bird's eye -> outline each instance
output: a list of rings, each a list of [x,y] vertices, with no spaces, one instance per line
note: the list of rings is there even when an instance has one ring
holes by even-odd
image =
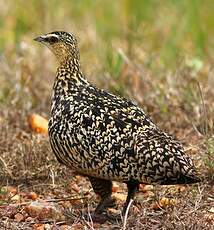
[[[49,43],[53,43],[58,42],[58,38],[54,36],[50,37],[49,36],[48,41]]]

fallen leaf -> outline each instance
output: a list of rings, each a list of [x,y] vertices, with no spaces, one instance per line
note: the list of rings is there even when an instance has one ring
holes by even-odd
[[[46,134],[48,133],[48,121],[44,118],[41,116],[37,114],[32,114],[29,118],[28,120],[30,128],[37,133],[41,133]]]
[[[177,201],[174,199],[172,199],[164,197],[162,198],[157,202],[154,204],[153,204],[152,208],[156,210],[159,210],[161,208],[166,208],[164,207],[168,206],[172,205],[173,206],[177,204]]]

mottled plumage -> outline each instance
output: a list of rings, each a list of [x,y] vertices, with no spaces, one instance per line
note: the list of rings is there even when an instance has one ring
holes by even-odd
[[[94,213],[99,214],[108,207],[114,204],[111,198],[112,181],[118,181],[126,183],[128,187],[128,197],[122,213],[124,214],[129,201],[138,189],[139,183],[178,184],[194,183],[200,181],[191,160],[184,152],[182,145],[170,136],[159,129],[144,112],[140,107],[128,100],[114,95],[97,88],[86,80],[80,69],[79,57],[79,53],[74,35],[64,32],[53,32],[34,39],[46,44],[54,53],[57,57],[59,64],[53,89],[51,112],[49,123],[49,134],[51,146],[58,160],[62,163],[74,169],[79,173],[83,175],[88,176],[95,192],[101,195],[101,201]]]

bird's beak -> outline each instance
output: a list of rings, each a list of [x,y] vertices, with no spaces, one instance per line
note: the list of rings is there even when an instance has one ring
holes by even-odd
[[[45,36],[39,36],[35,38],[32,40],[39,42],[45,42]]]

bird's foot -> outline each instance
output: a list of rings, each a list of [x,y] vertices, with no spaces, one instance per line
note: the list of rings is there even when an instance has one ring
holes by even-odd
[[[95,210],[91,215],[87,215],[86,218],[87,220],[92,221],[98,223],[104,223],[106,221],[116,221],[116,219],[122,219],[119,217],[117,218],[109,214],[107,210],[109,208],[114,208],[116,205],[116,201],[113,197],[112,199],[109,195],[109,197],[105,197],[104,200],[103,198]]]
[[[97,214],[105,212],[106,209],[108,208],[112,208],[116,206],[116,200],[113,198],[109,196],[101,200],[99,204],[95,210],[95,213],[99,213]]]

